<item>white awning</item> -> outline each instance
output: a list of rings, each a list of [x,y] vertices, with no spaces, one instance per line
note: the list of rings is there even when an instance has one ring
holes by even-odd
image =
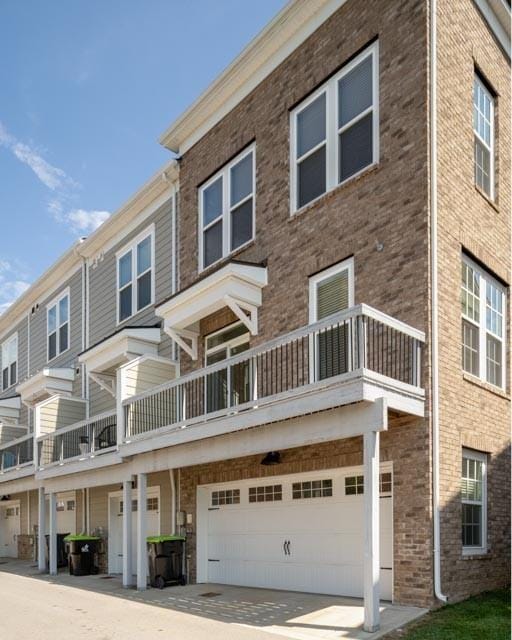
[[[262,290],[268,281],[266,266],[233,261],[173,296],[155,308],[156,314],[164,319],[164,329],[193,359],[197,359],[197,340],[200,320],[227,306],[247,327],[252,335],[256,335],[258,331],[257,318],[257,309],[262,305]]]
[[[70,367],[60,368],[45,367],[43,370],[35,374],[17,386],[16,391],[20,394],[22,402],[28,406],[32,406],[54,395],[71,395],[73,391],[73,383],[75,376],[75,369]]]
[[[79,362],[86,365],[88,375],[103,389],[115,397],[116,393],[116,368],[141,356],[158,356],[158,346],[161,340],[161,330],[157,327],[126,327],[98,343],[79,355]]]

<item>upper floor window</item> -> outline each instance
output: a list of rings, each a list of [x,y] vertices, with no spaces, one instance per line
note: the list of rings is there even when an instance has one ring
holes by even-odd
[[[117,313],[118,323],[122,322],[153,303],[154,299],[154,228],[139,235],[131,244],[117,253]]]
[[[492,199],[494,196],[494,98],[476,73],[474,79],[473,103],[474,151],[475,183],[482,191]]]
[[[17,370],[18,348],[18,337],[16,333],[3,343],[1,351],[2,359],[2,390],[6,390],[17,382]]]
[[[68,290],[47,306],[47,356],[48,362],[65,351],[69,348],[69,316],[70,312],[69,305],[70,296]]]
[[[462,366],[465,371],[499,387],[504,387],[505,337],[505,292],[503,287],[491,276],[465,256],[463,256],[462,263],[461,290],[462,322]]]
[[[486,509],[487,458],[484,453],[463,449],[462,456],[461,485],[462,517],[462,540],[464,553],[484,552],[486,548]]]
[[[292,213],[378,161],[378,41],[345,66],[296,108],[291,112],[291,203]]]
[[[255,198],[255,149],[253,144],[224,167],[203,185],[199,188],[199,269],[203,270],[252,240],[254,236]]]

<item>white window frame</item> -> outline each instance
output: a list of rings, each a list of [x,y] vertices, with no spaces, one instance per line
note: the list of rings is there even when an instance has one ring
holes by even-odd
[[[334,189],[352,180],[379,162],[379,44],[378,39],[335,74],[290,112],[290,214],[292,215],[308,207]],[[338,82],[369,56],[372,56],[372,86],[373,104],[342,127],[338,127]],[[339,177],[339,136],[342,131],[351,127],[370,112],[373,112],[372,134],[373,152],[373,158],[372,162],[353,175],[340,182]],[[323,93],[326,93],[326,136],[325,141],[320,143],[305,153],[300,158],[296,158],[297,146],[297,116]],[[326,146],[326,191],[302,206],[298,206],[298,173],[297,168],[300,160],[304,159],[323,145]]]
[[[198,251],[199,273],[210,268],[232,254],[241,250],[254,240],[256,233],[256,143],[252,143],[198,188]],[[231,207],[230,197],[231,191],[231,169],[251,153],[253,154],[252,192]],[[231,251],[231,211],[240,206],[251,198],[253,202],[252,229],[251,238]],[[203,227],[203,194],[206,189],[219,179],[222,178],[222,212],[218,218]],[[204,232],[219,221],[219,217],[222,221],[222,254],[219,259],[206,266],[204,264]]]
[[[71,347],[71,303],[70,288],[68,287],[46,305],[46,338],[47,362],[51,362],[68,351]],[[68,299],[68,344],[67,348],[61,351],[60,348],[60,329],[63,324],[60,320],[60,303],[66,296]],[[54,307],[56,307],[56,353],[54,357],[50,359],[49,346],[49,338],[51,334],[49,330],[49,324],[48,319],[50,310]]]
[[[116,324],[120,325],[126,322],[153,305],[155,300],[155,282],[156,278],[155,269],[155,225],[152,224],[120,249],[116,253],[116,281],[115,285],[116,295]],[[124,285],[121,289],[119,286],[120,260],[129,253],[131,253],[131,278],[130,283],[132,287],[132,314],[121,320],[120,317],[120,293],[128,284]],[[151,271],[151,298],[149,303],[140,309],[137,309],[137,279]],[[140,274],[137,274],[137,245],[149,237],[151,238],[151,260],[150,267]]]
[[[474,74],[473,97],[473,129],[474,135],[485,148],[489,151],[490,161],[489,167],[490,173],[489,179],[490,183],[490,193],[486,193],[483,187],[475,183],[478,189],[482,191],[486,196],[493,200],[495,199],[495,160],[494,156],[495,138],[495,98],[486,86],[482,79],[476,70]],[[484,92],[490,103],[490,117],[489,121],[490,129],[490,144],[483,139],[475,127],[474,116],[475,103],[474,100],[474,88],[477,84],[480,91]],[[477,162],[475,156],[473,162]],[[478,110],[481,114],[479,107]]]
[[[507,322],[506,295],[505,287],[500,283],[486,271],[472,260],[466,255],[462,253],[462,261],[470,267],[478,278],[479,286],[479,323],[475,322],[475,320],[461,311],[461,318],[474,326],[478,328],[479,344],[479,372],[478,376],[463,369],[464,373],[469,376],[476,377],[486,383],[501,389],[505,389],[507,382],[506,378],[507,364],[506,358],[507,352],[506,346],[507,342],[506,326]],[[486,309],[486,290],[488,282],[502,293],[502,331],[503,335],[501,337],[495,334],[487,328],[486,319],[487,314]],[[502,376],[501,385],[497,385],[487,380],[487,333],[501,341],[501,352]],[[459,291],[461,290],[462,282],[459,282]],[[461,340],[461,349],[464,348]]]
[[[482,524],[481,537],[482,545],[478,547],[476,546],[463,546],[462,551],[463,555],[481,555],[487,553],[487,459],[488,457],[486,453],[480,452],[475,450],[462,448],[462,458],[468,458],[482,463],[482,501],[463,500],[461,496],[461,504],[481,505],[482,509]],[[460,525],[462,534],[462,510],[461,513],[461,520]],[[461,480],[462,482],[462,473]]]
[[[2,391],[5,391],[17,383],[18,379],[18,350],[19,344],[17,331],[1,344],[1,381]],[[7,359],[4,354],[9,353],[12,341],[16,343],[16,356],[14,360]],[[4,387],[3,384],[3,372],[6,367],[6,363],[7,361],[8,375],[8,385]],[[16,364],[16,375],[14,381],[11,377],[11,365],[15,362]]]

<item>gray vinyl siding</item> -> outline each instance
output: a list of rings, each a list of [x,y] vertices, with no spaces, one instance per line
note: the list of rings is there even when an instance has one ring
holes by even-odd
[[[157,211],[106,253],[103,259],[96,266],[89,269],[89,347],[93,346],[124,326],[146,326],[155,324],[160,320],[155,316],[153,305],[132,316],[121,324],[117,324],[117,318],[116,253],[131,242],[134,238],[154,224],[155,228],[155,300],[157,304],[172,294],[172,203],[170,199],[160,207]]]
[[[40,303],[38,308],[31,317],[30,324],[30,375],[33,375],[47,366],[56,367],[77,367],[77,355],[82,351],[82,271],[80,267],[61,287]],[[49,362],[48,364],[47,355],[47,304],[60,295],[68,286],[70,295],[70,326],[69,349]]]
[[[91,417],[105,412],[114,411],[116,408],[116,401],[114,397],[98,385],[91,379],[89,379],[89,414]]]
[[[2,357],[2,352],[1,345],[7,342],[17,331],[18,337],[17,372],[17,383],[21,382],[27,377],[28,355],[28,320],[26,316],[1,340],[0,347],[0,373],[3,368]],[[2,380],[0,376],[0,398],[10,397],[16,394],[16,384],[10,387],[4,391],[2,391]]]

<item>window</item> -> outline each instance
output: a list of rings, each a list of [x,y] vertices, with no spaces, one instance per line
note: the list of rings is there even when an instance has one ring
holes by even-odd
[[[250,396],[250,369],[249,362],[241,362],[206,375],[206,399],[207,413],[227,408],[227,406],[235,406],[249,400]],[[249,348],[249,333],[245,325],[240,322],[229,326],[206,337],[205,344],[205,362],[206,366],[216,364],[242,353]]]
[[[130,246],[122,249],[117,255],[117,292],[118,323],[122,322],[153,303],[154,299],[154,226],[150,230],[135,239]]]
[[[292,488],[292,495],[293,499],[305,499],[309,498],[332,497],[332,479],[327,479],[325,480],[320,480],[308,481],[293,483]]]
[[[345,477],[345,495],[360,495],[364,494],[364,475],[359,475],[357,476],[349,476]],[[388,496],[392,495],[392,472],[382,472],[379,477],[379,486],[380,496]]]
[[[294,212],[378,161],[378,43],[374,43],[330,79],[295,109],[291,113],[291,207]]]
[[[158,497],[149,497],[151,498],[147,498],[147,511],[158,511]]]
[[[477,451],[463,450],[462,457],[461,490],[462,512],[462,542],[464,551],[468,553],[479,551],[485,551],[486,545],[486,455]]]
[[[76,503],[75,505],[75,500],[68,500],[66,504],[67,511],[75,511]]]
[[[505,337],[505,292],[503,287],[491,276],[465,256],[463,255],[461,269],[462,346],[462,364],[463,370],[492,384],[499,387],[504,387]]]
[[[240,504],[240,489],[226,489],[228,490],[212,491],[212,506],[217,506],[235,504]]]
[[[199,189],[199,269],[202,270],[249,242],[254,236],[255,192],[255,149],[253,145],[235,158]]]
[[[309,307],[310,322],[314,323],[353,306],[354,302],[354,294],[353,259],[351,258],[320,273],[310,278]],[[312,339],[311,350],[314,357],[312,376],[320,380],[347,372],[349,368],[349,325],[342,322],[321,330],[315,335],[316,345]]]
[[[18,337],[16,333],[3,343],[1,352],[2,354],[2,391],[17,383],[17,368],[18,346]]]
[[[282,484],[274,485],[253,487],[249,488],[249,503],[263,502],[278,501],[282,501]]]
[[[47,358],[49,362],[69,348],[69,328],[70,300],[69,291],[67,291],[58,298],[47,306]]]
[[[475,183],[482,191],[492,199],[494,196],[494,98],[476,73],[474,79],[473,105],[474,149]]]

